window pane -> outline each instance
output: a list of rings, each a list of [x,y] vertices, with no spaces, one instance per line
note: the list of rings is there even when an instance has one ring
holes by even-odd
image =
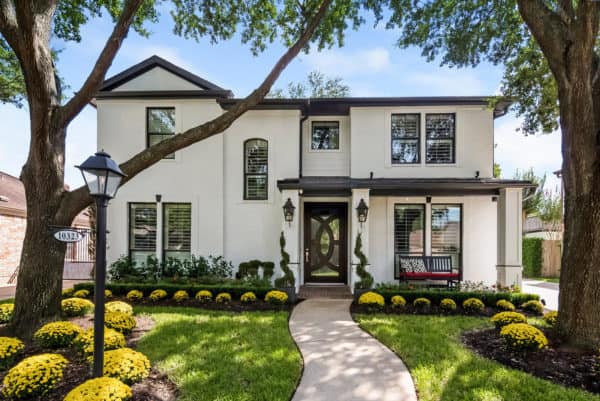
[[[148,118],[147,127],[148,133],[161,134],[175,134],[175,109],[169,108],[149,108],[147,114]]]
[[[156,236],[157,222],[156,205],[149,203],[133,203],[129,205],[129,246],[131,258],[137,258],[138,255],[145,261],[146,256],[156,253]]]
[[[246,199],[251,199],[262,200],[267,199],[267,175],[246,175]]]
[[[455,120],[455,114],[426,114],[426,135],[427,139],[426,146],[426,163],[454,163]]]
[[[148,137],[148,146],[152,146],[172,136],[171,134],[163,135],[165,134],[149,134]],[[175,155],[174,153],[165,156],[165,159],[174,159]]]
[[[245,148],[246,156],[246,160],[245,173],[253,173],[266,174],[268,167],[268,146],[267,141],[256,139],[258,140],[250,140],[246,142],[246,150]]]
[[[461,244],[461,206],[457,205],[432,205],[432,223],[431,242],[432,254],[441,255],[447,255],[452,256],[453,268],[459,268]]]
[[[394,221],[394,245],[396,254],[420,256],[424,254],[424,213],[425,209],[424,205],[417,205],[395,204]]]
[[[191,204],[171,204],[165,203],[163,211],[163,241],[165,256],[170,252],[171,257],[177,257],[177,255],[185,255],[189,253],[191,249]]]
[[[413,163],[419,163],[419,140],[414,140],[392,139],[392,163],[396,164]]]
[[[312,130],[311,149],[316,150],[339,150],[339,122],[314,122],[312,126]]]

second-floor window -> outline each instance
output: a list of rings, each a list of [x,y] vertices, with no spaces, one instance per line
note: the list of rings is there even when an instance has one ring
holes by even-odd
[[[146,126],[147,132],[147,146],[151,146],[171,137],[175,134],[175,108],[147,108],[147,122]],[[165,157],[165,159],[173,159],[175,158],[174,154],[170,154]]]
[[[391,119],[391,156],[392,164],[416,164],[420,163],[420,114],[392,114]]]
[[[263,139],[250,139],[244,142],[244,200],[264,200],[268,199],[268,142]]]
[[[312,123],[311,146],[311,150],[340,150],[340,141],[339,122],[327,122],[320,121]]]
[[[446,114],[426,114],[426,163],[435,164],[450,164],[455,163],[455,114],[450,113]]]

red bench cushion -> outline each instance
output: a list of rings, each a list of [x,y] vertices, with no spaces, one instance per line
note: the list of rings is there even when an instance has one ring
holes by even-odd
[[[416,272],[401,272],[400,274],[402,277],[420,279],[425,279],[429,278],[434,279],[443,279],[458,278],[460,273],[424,273],[420,272],[414,273]]]

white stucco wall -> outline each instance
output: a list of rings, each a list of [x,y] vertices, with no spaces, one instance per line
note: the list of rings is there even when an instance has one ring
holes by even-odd
[[[346,116],[319,116],[317,117],[310,117],[303,122],[303,175],[308,176],[348,176],[350,173],[350,119]],[[315,150],[311,149],[312,124],[317,121],[339,122],[339,138],[340,150]]]
[[[146,91],[155,90],[153,91],[167,90],[171,91],[176,90],[202,90],[202,88],[167,71],[159,67],[156,67],[112,90],[115,91]]]
[[[497,203],[492,201],[490,196],[467,196],[465,197],[433,197],[431,203],[427,205],[424,197],[371,197],[369,213],[369,254],[370,270],[376,282],[394,282],[394,205],[399,203],[416,204],[425,204],[425,243],[426,253],[430,254],[431,242],[430,204],[462,204],[463,210],[463,255],[462,259],[463,267],[463,280],[482,282],[490,285],[496,283],[496,273],[497,233],[496,229],[497,211]]]
[[[351,161],[350,168],[351,176],[355,178],[367,178],[372,171],[375,178],[438,178],[457,177],[461,178],[472,177],[479,171],[481,177],[491,178],[493,174],[493,112],[486,108],[474,106],[442,106],[430,107],[413,106],[409,107],[376,107],[351,108]],[[456,163],[448,165],[425,165],[425,117],[426,113],[456,113]],[[395,113],[421,113],[421,165],[396,165],[391,163],[391,116]]]

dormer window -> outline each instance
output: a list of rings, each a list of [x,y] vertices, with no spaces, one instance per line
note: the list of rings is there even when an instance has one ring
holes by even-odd
[[[147,122],[146,126],[147,132],[147,146],[149,147],[171,137],[175,134],[175,108],[147,108]],[[174,159],[175,157],[174,153],[165,157],[165,159]]]
[[[450,164],[455,163],[455,113],[448,113],[446,114],[426,114],[426,163],[431,164]]]
[[[312,123],[311,150],[318,150],[316,151],[325,150],[340,150],[339,125],[339,121],[332,122],[316,121]]]

